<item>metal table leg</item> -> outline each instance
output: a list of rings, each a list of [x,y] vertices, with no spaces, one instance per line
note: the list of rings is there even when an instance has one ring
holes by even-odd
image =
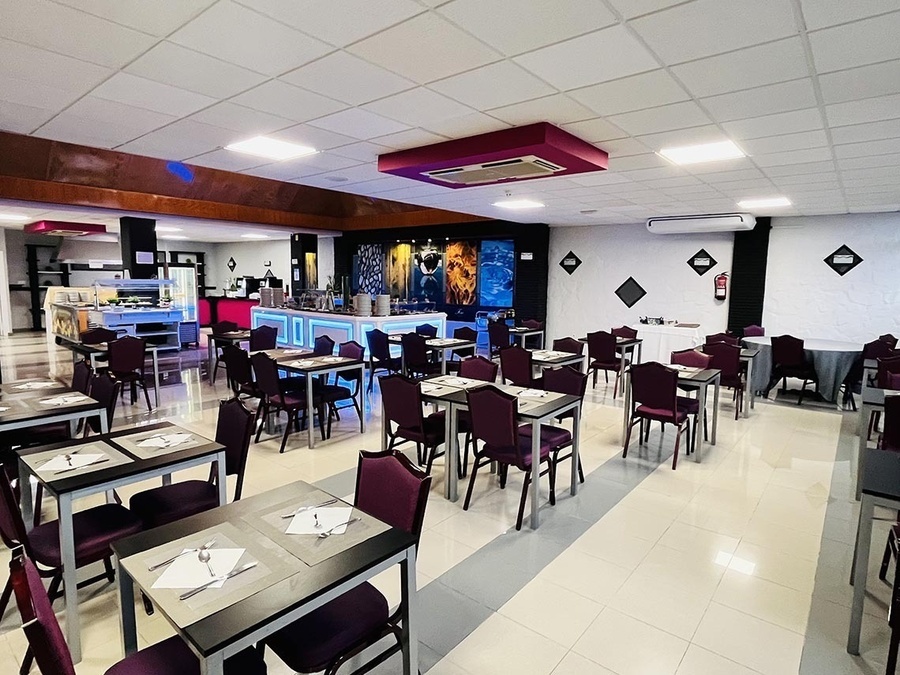
[[[714,381],[714,398],[712,426],[710,437],[710,441],[712,445],[717,445],[717,427],[720,393],[721,385],[720,387],[721,376],[717,375]]]
[[[131,577],[121,566],[117,564],[118,577],[117,579],[119,595],[120,613],[120,625],[123,638],[124,652],[126,656],[135,653],[138,649],[138,645],[134,599],[134,586]]]
[[[403,666],[403,675],[417,675],[419,671],[418,656],[418,619],[416,568],[416,547],[410,547],[407,551],[405,561],[401,562],[401,590],[402,594],[401,603],[401,639]]]
[[[532,421],[532,465],[531,504],[531,512],[530,527],[534,530],[539,527],[540,493],[540,483],[539,479],[540,473],[540,421],[536,419]]]
[[[578,474],[578,469],[580,458],[580,431],[581,403],[574,408],[573,417],[572,442],[571,477],[570,494],[573,496],[577,495],[579,485]]]
[[[66,638],[74,663],[81,662],[80,621],[78,607],[77,582],[73,520],[72,498],[70,494],[62,494],[58,496],[60,550],[62,561],[66,619]]]
[[[863,495],[860,506],[859,520],[854,561],[853,588],[853,598],[847,647],[847,652],[854,655],[858,655],[861,629],[863,617],[865,596],[875,503],[874,498],[870,495]]]

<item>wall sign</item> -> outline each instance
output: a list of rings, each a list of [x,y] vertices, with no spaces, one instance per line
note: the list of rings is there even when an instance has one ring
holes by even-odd
[[[533,259],[533,252],[520,252],[520,260],[525,261],[532,261]]]
[[[230,257],[228,261],[227,262],[227,266],[231,272],[235,272],[234,271],[237,265],[236,262],[233,257]]]
[[[647,292],[638,283],[633,277],[630,277],[616,289],[615,293],[626,306],[630,308],[643,298]]]
[[[846,245],[843,245],[824,259],[825,263],[841,276],[843,276],[861,263],[863,259]]]
[[[141,251],[135,251],[135,264],[155,264],[155,256],[153,252]]]
[[[700,276],[702,276],[716,265],[717,261],[704,249],[701,249],[691,257],[686,263]]]
[[[572,275],[582,263],[582,260],[570,250],[558,264],[570,275]]]

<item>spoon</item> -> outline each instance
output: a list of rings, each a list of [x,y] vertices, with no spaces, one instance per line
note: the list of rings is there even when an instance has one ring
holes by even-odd
[[[353,523],[358,521],[361,519],[358,517],[354,517],[343,523],[338,524],[331,528],[322,532],[317,535],[319,539],[323,539],[327,538],[332,535],[334,531],[344,526],[348,526]]]
[[[198,560],[203,563],[205,563],[212,577],[216,576],[210,564],[211,554],[207,547],[201,547],[198,553]]]

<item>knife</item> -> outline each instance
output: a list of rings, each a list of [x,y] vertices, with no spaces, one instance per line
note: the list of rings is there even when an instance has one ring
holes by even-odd
[[[84,468],[98,464],[110,461],[109,457],[104,458],[96,460],[96,461],[77,467],[74,466],[59,470],[53,473],[57,475],[64,473]]]
[[[304,506],[300,507],[295,511],[290,513],[282,514],[280,518],[292,518],[299,513],[310,510],[330,505],[338,502],[338,498],[334,498],[315,505]]]
[[[214,578],[195,588],[179,595],[179,600],[185,600],[199,593],[208,587],[214,584],[234,577],[258,565],[258,561],[253,561],[233,570],[227,574]]]

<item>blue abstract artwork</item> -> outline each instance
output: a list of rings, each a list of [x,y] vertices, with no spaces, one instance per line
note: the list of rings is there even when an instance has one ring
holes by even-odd
[[[481,243],[478,284],[480,291],[480,304],[485,307],[511,307],[513,303],[515,257],[514,242],[510,240],[486,240]]]

